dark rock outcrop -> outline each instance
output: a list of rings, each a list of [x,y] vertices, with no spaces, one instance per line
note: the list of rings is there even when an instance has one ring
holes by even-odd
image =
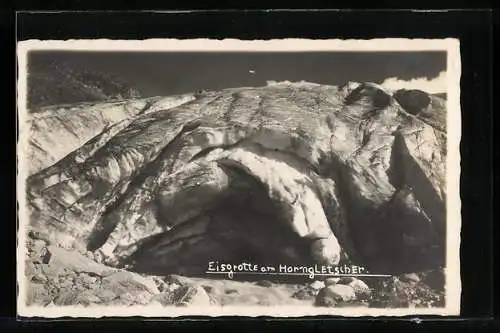
[[[355,291],[351,286],[340,284],[336,284],[324,288],[320,291],[316,297],[315,303],[317,306],[334,307],[339,303],[348,302],[356,300],[356,296]]]
[[[384,273],[410,272],[443,266],[445,242],[445,135],[434,123],[444,126],[439,118],[414,115],[400,97],[394,97],[374,84],[349,84],[342,88],[306,83],[277,83],[265,87],[233,89],[204,93],[185,103],[169,108],[136,107],[127,119],[102,133],[82,134],[86,138],[70,145],[76,149],[64,158],[58,153],[59,162],[31,176],[27,181],[30,228],[45,233],[49,242],[71,248],[100,252],[106,264],[149,273],[202,273],[213,258],[228,262],[246,260],[261,263],[317,263],[336,264],[342,261],[350,261]],[[75,115],[86,118],[86,106],[70,113],[47,109],[46,114],[57,113],[62,123],[68,124]],[[50,136],[65,135],[72,130],[62,125],[51,132]],[[425,112],[433,111],[431,101]],[[93,108],[107,109],[104,103]]]
[[[29,63],[29,82],[27,99],[30,110],[37,110],[37,107],[45,105],[64,104],[74,103],[88,101],[101,101],[111,99],[128,99],[140,97],[140,92],[129,85],[120,78],[98,71],[78,68],[69,64],[58,61],[47,59],[40,59],[36,57],[31,57]]]
[[[411,90],[402,89],[394,92],[394,97],[401,106],[409,113],[415,115],[432,126],[441,131],[446,132],[446,94],[436,94],[432,95],[420,90],[415,89]]]
[[[401,106],[408,112],[412,114],[417,115],[424,110],[428,108],[431,102],[431,98],[430,95],[420,90],[407,90],[403,89],[395,92],[394,96]]]

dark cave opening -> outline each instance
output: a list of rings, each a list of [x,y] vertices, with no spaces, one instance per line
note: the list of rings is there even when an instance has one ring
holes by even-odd
[[[313,240],[301,239],[287,224],[286,217],[275,202],[271,200],[263,185],[251,176],[240,170],[227,167],[226,171],[231,177],[231,188],[220,198],[219,203],[199,216],[175,226],[166,233],[149,237],[127,261],[132,270],[143,273],[163,275],[178,274],[207,277],[206,271],[210,262],[238,265],[244,263],[255,264],[261,267],[271,266],[279,268],[279,265],[314,265],[311,255],[311,244]],[[274,280],[284,282],[304,279],[304,277],[291,278],[286,276],[255,274],[236,274],[235,279],[252,280]],[[176,237],[176,234],[182,234],[188,229],[201,231],[185,237]]]

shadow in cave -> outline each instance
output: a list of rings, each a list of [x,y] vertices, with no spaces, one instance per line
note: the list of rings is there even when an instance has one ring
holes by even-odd
[[[177,225],[167,232],[147,238],[139,248],[127,261],[132,270],[142,273],[161,275],[177,274],[195,277],[228,278],[227,272],[221,271],[222,266],[248,264],[244,266],[258,265],[259,272],[236,272],[231,278],[236,281],[254,281],[265,280],[286,283],[302,282],[308,278],[306,273],[302,276],[291,276],[278,274],[280,265],[308,266],[314,265],[311,254],[311,244],[313,240],[302,239],[291,228],[287,215],[269,196],[264,186],[250,175],[234,168],[226,167],[231,179],[230,189],[217,206],[207,211],[202,215]],[[274,267],[274,272],[260,272],[261,267]],[[210,264],[213,268],[217,272],[207,273]]]

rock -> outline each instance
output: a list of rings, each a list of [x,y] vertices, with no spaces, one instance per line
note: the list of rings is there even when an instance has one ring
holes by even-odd
[[[351,286],[338,284],[326,287],[319,291],[318,295],[316,296],[316,300],[315,304],[321,306],[334,306],[340,302],[347,302],[351,301],[356,300],[356,295],[354,290]]]
[[[33,241],[33,243],[32,250],[37,253],[42,254],[43,254],[43,250],[44,250],[46,246],[46,242],[45,241],[40,239],[37,239]]]
[[[156,276],[152,276],[151,278],[155,283],[158,286],[165,283],[165,282],[162,277]]]
[[[52,264],[38,264],[37,267],[41,272],[43,274],[48,277],[52,278],[57,277],[66,273],[67,269],[61,265],[56,264],[50,265]]]
[[[176,274],[171,274],[166,277],[165,276],[165,281],[170,284],[175,284],[179,286],[189,284],[193,283],[192,282],[189,278]]]
[[[340,278],[327,278],[325,281],[325,286],[328,286],[337,284],[340,280]]]
[[[59,293],[54,300],[54,304],[58,306],[71,306],[78,305],[80,302],[80,298],[79,300],[80,293],[75,291],[64,291],[60,293]]]
[[[40,230],[32,229],[31,228],[28,232],[28,237],[34,240],[40,240],[44,241],[47,246],[50,243],[48,239],[49,238],[48,235]]]
[[[58,278],[58,282],[61,283],[68,282],[68,280],[67,276],[63,275],[60,275]]]
[[[94,290],[87,290],[82,291],[70,290],[66,290],[60,291],[54,300],[55,305],[60,306],[79,306],[77,305],[89,306],[106,303],[107,302],[109,303],[111,300],[116,298],[116,296],[106,298],[105,296],[101,298],[102,294],[99,293]]]
[[[319,290],[324,288],[325,286],[325,282],[317,280],[315,281],[308,286],[314,290]]]
[[[124,293],[119,296],[119,300],[125,304],[128,305],[136,304],[141,305],[145,305],[151,302],[153,295],[147,292],[144,292],[140,293]]]
[[[50,262],[51,254],[48,250],[49,249],[45,249],[45,250],[41,256],[40,259],[41,259],[40,263],[47,264]]]
[[[148,305],[148,306],[155,307],[159,307],[164,306],[161,303],[155,300],[152,300]]]
[[[201,286],[192,287],[194,286],[184,286],[179,288],[175,291],[174,302],[175,306],[208,306],[212,304],[210,298]]]
[[[339,284],[343,284],[347,285],[354,281],[356,279],[353,277],[342,277],[336,282]]]
[[[65,274],[68,279],[72,279],[76,278],[77,274],[75,271],[71,270],[65,270]],[[91,272],[87,272],[86,274],[88,274],[90,276],[98,276],[98,275]]]
[[[390,105],[391,100],[391,96],[379,86],[375,84],[369,83],[361,83],[346,96],[345,100],[345,104],[350,105],[357,103],[364,105],[369,105],[374,108],[384,108]]]
[[[256,285],[264,287],[271,287],[273,286],[272,282],[271,282],[267,280],[260,280],[256,282]]]
[[[25,275],[29,280],[35,273],[36,275],[37,269],[35,265],[32,261],[28,260],[26,260],[25,263]]]
[[[72,281],[68,280],[64,279],[66,280],[59,281],[59,284],[58,284],[61,289],[72,289],[73,285]]]
[[[98,279],[96,277],[83,274],[82,275],[81,273],[80,278],[81,283],[82,283],[88,286],[92,286],[96,284],[98,281]]]
[[[372,292],[371,289],[366,283],[359,279],[355,279],[349,283],[348,286],[352,287],[354,290],[357,298],[360,299],[366,299],[370,296]]]
[[[211,304],[211,300],[203,287],[199,286],[191,286],[186,285],[179,287],[172,292],[166,292],[158,294],[153,296],[152,300],[160,303],[164,306],[186,306],[190,305],[195,306],[206,306]]]
[[[167,290],[171,292],[174,291],[180,287],[181,285],[176,283],[172,283],[167,286]]]
[[[104,276],[111,274],[116,271],[116,270],[101,264],[98,264],[81,254],[75,251],[71,251],[54,246],[49,246],[47,249],[50,254],[50,258],[48,262],[49,265],[63,267],[69,270],[72,270],[79,273],[82,272],[93,273]]]
[[[154,276],[152,279],[155,283],[157,288],[158,288],[159,292],[163,292],[167,290],[168,289],[168,285],[162,278]]]
[[[301,289],[300,289],[293,294],[292,297],[301,300],[306,300],[315,299],[313,298],[317,295],[317,291],[307,288],[303,288]]]
[[[415,283],[420,281],[420,277],[415,273],[407,273],[409,274],[404,274],[399,277],[400,280],[404,282],[413,282]]]
[[[101,287],[91,290],[100,301],[101,303],[108,304],[112,301],[120,296],[120,294],[115,292],[114,290],[107,289],[107,287],[102,287],[101,285]],[[126,290],[122,290],[122,294],[126,293]]]
[[[214,287],[205,285],[202,285],[202,288],[208,293],[210,293],[214,291]]]
[[[414,89],[415,90],[408,90],[402,89],[395,92],[394,97],[403,108],[408,112],[412,114],[416,115],[428,108],[430,104],[431,100],[429,95],[423,91]]]
[[[48,304],[52,301],[52,299],[46,288],[43,285],[39,284],[28,283],[27,286],[27,294],[26,303],[28,306],[31,305],[36,305],[40,306],[40,305],[44,306]]]
[[[190,97],[190,102],[163,109],[161,100],[131,100],[118,105],[101,102],[93,106],[75,105],[71,113],[54,107],[30,119],[31,141],[37,143],[23,163],[35,166],[27,182],[31,227],[47,232],[51,243],[70,249],[84,248],[105,254],[107,263],[155,275],[177,272],[202,274],[210,260],[233,261],[237,253],[262,254],[255,260],[265,262],[271,255],[274,263],[297,262],[337,265],[342,255],[362,258],[369,270],[396,273],[434,269],[445,264],[446,224],[446,133],[441,129],[446,123],[446,110],[438,97],[431,96],[427,107],[423,98],[410,97],[423,112],[407,112],[404,95],[393,96],[378,85],[369,83],[350,83],[341,88],[304,82],[285,82],[261,87],[222,90]],[[49,246],[50,257],[45,263],[64,266],[79,272],[90,271],[104,275],[116,272],[81,255]],[[71,138],[62,146],[58,137]]]
[[[96,251],[93,255],[93,260],[98,263],[102,263],[104,259],[104,258],[101,252],[100,251]]]
[[[163,292],[153,296],[151,300],[152,302],[156,302],[162,305],[163,306],[173,306],[175,303],[174,298],[174,294],[171,292]]]
[[[87,306],[98,304],[99,304],[103,301],[96,295],[94,290],[87,290],[83,292],[78,294],[77,301],[76,299],[77,304]]]
[[[35,274],[31,279],[32,282],[36,283],[40,283],[42,284],[47,282],[47,277],[45,275],[41,274]]]
[[[316,296],[314,305],[316,306],[323,307],[336,307],[338,302],[334,297],[328,297],[325,295],[321,293],[321,290],[320,293]]]
[[[348,302],[342,303],[338,303],[336,306],[336,307],[341,308],[356,308],[354,309],[361,308],[366,308],[370,307],[370,304],[366,301],[361,300],[357,300],[355,301]]]
[[[107,286],[114,289],[121,290],[147,291],[153,294],[159,293],[158,289],[155,284],[151,279],[145,278],[138,274],[126,271],[120,271],[113,274],[107,276],[102,279],[101,282],[103,286]]]

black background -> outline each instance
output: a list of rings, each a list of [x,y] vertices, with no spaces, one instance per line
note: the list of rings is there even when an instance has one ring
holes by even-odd
[[[461,255],[463,291],[462,296],[462,319],[453,320],[454,329],[477,331],[482,328],[492,328],[493,304],[492,270],[493,266],[493,215],[492,211],[493,159],[492,130],[493,126],[492,41],[492,12],[483,11],[421,12],[398,11],[388,12],[377,11],[277,12],[254,11],[244,12],[166,13],[118,13],[114,12],[78,13],[22,13],[17,15],[17,36],[18,40],[31,39],[41,39],[118,38],[122,39],[169,38],[219,38],[260,39],[283,38],[359,38],[363,39],[389,37],[428,38],[460,37],[462,62],[461,97],[463,126],[461,147],[462,163],[461,197],[463,202]],[[154,327],[169,330],[183,326],[184,330],[196,326],[204,330],[220,329],[257,331],[263,328],[271,329],[302,330],[333,331],[339,328],[356,328],[365,330],[386,325],[389,318],[370,319],[362,322],[356,319],[344,320],[263,320],[226,318],[209,321],[193,321],[181,323],[174,321],[164,322],[160,325],[149,322],[141,324],[140,330]],[[4,302],[1,313],[8,330],[15,326],[34,329],[38,331],[53,331],[55,326],[66,326],[61,331],[76,331],[91,330],[94,325],[100,329],[116,328],[124,323],[138,330],[140,322],[128,320],[102,323],[97,320],[82,321],[78,324],[64,322],[57,324],[17,322],[5,318],[15,316],[15,232],[13,218],[4,220],[2,232],[11,253],[3,252],[6,261],[10,260],[10,268],[2,274],[10,280],[1,285],[0,297]],[[390,330],[398,328],[406,331],[430,326],[434,329],[449,328],[450,320],[436,321],[439,317],[423,317],[423,322],[393,320]],[[3,25],[14,24],[14,15],[4,15]],[[15,214],[14,201],[11,210]],[[15,45],[12,39],[8,45]]]

